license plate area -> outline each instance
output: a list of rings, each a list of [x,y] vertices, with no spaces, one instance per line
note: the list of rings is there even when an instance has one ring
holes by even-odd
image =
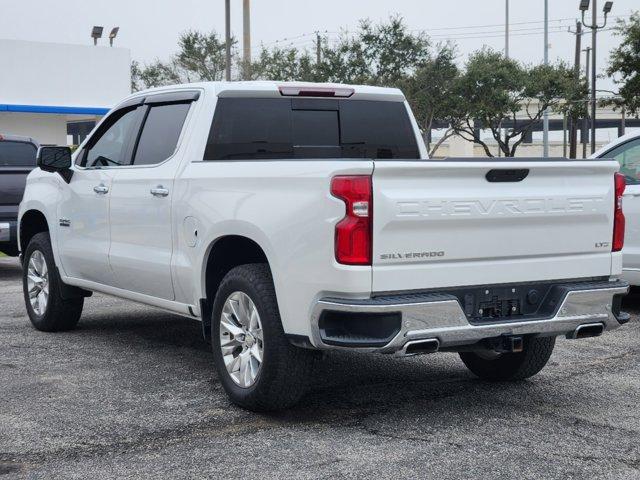
[[[470,288],[455,292],[470,323],[477,324],[511,321],[521,321],[531,318],[539,318],[551,315],[563,295],[562,289],[554,288],[554,284],[527,284],[491,286]]]

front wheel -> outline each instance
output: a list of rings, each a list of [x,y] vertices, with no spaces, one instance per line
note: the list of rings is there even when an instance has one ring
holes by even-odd
[[[540,372],[550,359],[555,343],[555,337],[524,337],[523,352],[511,353],[475,352],[463,352],[459,354],[461,359],[468,369],[477,376],[483,379],[493,381],[509,381],[526,379]]]
[[[84,298],[80,297],[67,299],[62,294],[63,284],[56,269],[49,235],[46,231],[35,235],[29,243],[25,251],[23,267],[23,290],[26,309],[33,326],[38,330],[48,332],[62,331],[72,329],[77,325],[82,313]]]
[[[212,316],[211,333],[214,362],[220,381],[232,402],[253,411],[267,411],[287,408],[295,404],[303,395],[311,374],[316,352],[295,347],[286,339],[281,322],[271,275],[268,264],[249,264],[234,268],[224,278],[215,297]]]

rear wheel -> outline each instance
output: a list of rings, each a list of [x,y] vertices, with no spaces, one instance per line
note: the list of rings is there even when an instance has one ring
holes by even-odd
[[[34,327],[39,330],[49,332],[69,330],[76,326],[81,316],[84,301],[82,297],[67,299],[63,298],[62,293],[63,284],[56,270],[49,235],[46,231],[33,236],[26,249],[23,266],[23,289],[26,308],[31,321]]]
[[[555,337],[524,337],[523,352],[511,353],[475,352],[463,352],[459,354],[462,361],[470,371],[480,378],[492,381],[509,381],[526,379],[540,372],[550,359],[555,343]]]
[[[214,363],[221,383],[232,401],[239,406],[256,411],[266,411],[282,409],[292,406],[302,397],[312,372],[313,362],[317,352],[306,350],[293,346],[286,338],[282,327],[270,270],[267,264],[249,264],[234,268],[224,278],[216,295],[212,313],[211,334]]]

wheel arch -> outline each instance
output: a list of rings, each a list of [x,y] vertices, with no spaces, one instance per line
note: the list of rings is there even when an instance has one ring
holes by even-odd
[[[45,214],[39,209],[32,208],[24,212],[21,216],[18,223],[18,245],[21,252],[25,250],[33,236],[42,232],[50,232],[50,227]]]
[[[205,258],[203,262],[202,283],[202,298],[200,302],[201,315],[203,327],[203,334],[206,339],[210,338],[210,330],[211,312],[215,295],[225,275],[232,269],[238,266],[253,263],[265,263],[271,271],[272,266],[265,250],[257,241],[247,236],[239,234],[229,234],[218,237],[210,243],[205,252]]]

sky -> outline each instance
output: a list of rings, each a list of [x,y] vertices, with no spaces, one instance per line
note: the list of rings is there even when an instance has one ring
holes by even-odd
[[[325,32],[331,41],[341,32],[355,30],[360,19],[367,18],[375,22],[388,19],[390,15],[402,15],[411,30],[427,32],[434,41],[454,40],[459,48],[461,62],[471,52],[485,45],[502,50],[504,45],[505,0],[326,0],[311,2],[300,0],[251,0],[252,52],[257,52],[261,45],[291,45],[312,49],[316,31]],[[130,49],[132,58],[143,63],[167,58],[176,51],[177,37],[186,30],[215,31],[224,36],[224,0],[0,0],[0,38],[80,44],[91,44],[90,32],[93,25],[104,25],[106,34],[114,25],[121,28],[114,45]],[[510,17],[511,27],[510,56],[527,63],[537,63],[543,61],[543,0],[510,0]],[[576,37],[567,31],[568,26],[575,29],[579,0],[548,0],[550,24],[550,61],[562,59],[573,64]],[[598,67],[605,67],[608,53],[619,41],[610,30],[598,33]],[[633,8],[640,10],[640,2],[636,0],[615,0],[611,16],[628,17]],[[232,33],[239,39],[242,35],[242,0],[232,0]],[[604,89],[613,89],[612,82],[605,79],[598,86]],[[584,35],[583,48],[591,43],[591,37]],[[603,0],[598,0],[598,8],[601,21]],[[108,40],[102,39],[101,45],[108,45]]]

